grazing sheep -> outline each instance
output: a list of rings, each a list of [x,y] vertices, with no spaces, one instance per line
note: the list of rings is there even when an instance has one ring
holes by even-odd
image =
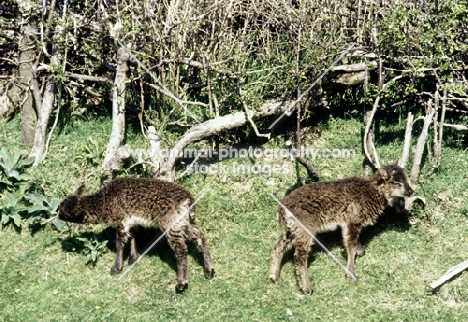
[[[396,165],[391,165],[377,170],[371,178],[354,177],[336,181],[312,183],[301,187],[285,197],[278,207],[279,215],[279,225],[285,227],[285,233],[275,242],[270,277],[273,282],[277,283],[281,281],[280,274],[282,258],[285,253],[294,246],[295,250],[294,256],[296,276],[300,289],[303,293],[308,294],[312,292],[308,276],[307,265],[309,251],[314,242],[312,238],[297,222],[294,217],[304,225],[311,234],[334,230],[341,226],[344,243],[347,253],[347,269],[355,278],[354,269],[355,255],[364,255],[364,250],[358,240],[359,234],[364,227],[375,224],[378,217],[388,205],[389,199],[396,197],[410,196],[413,192],[408,182],[406,171]],[[290,212],[288,215],[282,205]]]
[[[204,273],[206,278],[212,278],[214,268],[209,251],[202,232],[195,223],[195,207],[189,208],[194,202],[192,195],[183,187],[175,183],[146,178],[119,178],[110,182],[94,194],[84,195],[84,186],[78,188],[76,194],[65,198],[58,207],[59,218],[65,221],[76,223],[107,223],[116,228],[116,257],[115,264],[111,269],[111,276],[122,270],[123,250],[126,243],[130,239],[130,251],[129,264],[135,263],[139,256],[132,231],[133,226],[156,227],[163,231],[168,230],[166,237],[169,245],[175,252],[177,263],[177,278],[176,291],[183,291],[188,284],[187,275],[187,254],[188,250],[185,240],[193,240],[203,254],[204,262]],[[173,224],[184,212],[185,214],[178,222]]]

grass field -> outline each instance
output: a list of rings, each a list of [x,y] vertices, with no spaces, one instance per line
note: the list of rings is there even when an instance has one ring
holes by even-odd
[[[427,199],[426,208],[419,207],[407,216],[386,213],[375,226],[366,228],[361,237],[367,253],[356,261],[357,283],[347,282],[341,268],[323,251],[315,249],[310,258],[309,273],[314,291],[312,295],[301,295],[295,280],[291,255],[287,256],[282,271],[283,283],[273,285],[268,278],[273,243],[280,233],[276,223],[276,204],[269,194],[281,199],[297,182],[296,165],[290,159],[280,158],[270,161],[266,158],[235,158],[222,161],[228,173],[202,174],[196,173],[178,180],[197,197],[206,192],[197,207],[198,220],[206,235],[216,268],[216,276],[211,280],[204,279],[201,258],[195,248],[191,248],[189,259],[189,287],[184,294],[175,294],[174,289],[176,280],[175,261],[172,251],[164,242],[142,259],[140,263],[121,280],[108,274],[115,258],[114,231],[104,225],[72,225],[61,233],[48,226],[33,233],[24,222],[22,231],[16,231],[10,223],[0,231],[0,321],[302,321],[466,321],[468,310],[468,275],[464,272],[435,292],[428,292],[427,284],[441,276],[448,268],[468,259],[468,157],[465,145],[448,145],[444,147],[440,172],[426,177],[427,165],[423,168],[421,182],[416,192]],[[45,163],[31,172],[42,182],[47,195],[61,197],[72,193],[84,181],[92,191],[98,188],[99,153],[93,161],[90,141],[99,149],[105,147],[111,122],[102,121],[74,121],[64,127],[53,139]],[[332,119],[321,127],[321,135],[307,133],[303,139],[306,146],[318,149],[355,148],[355,156],[351,158],[318,158],[312,161],[324,181],[355,175],[362,175],[362,159],[359,120]],[[73,247],[73,239],[80,236],[111,240],[96,265],[86,265],[87,257],[78,249]],[[393,163],[401,153],[402,142],[396,137],[376,142],[382,163]],[[12,150],[19,150],[19,120],[0,124],[1,144]],[[346,260],[339,233],[329,233],[320,237],[341,262]],[[265,166],[274,164],[290,172],[268,174],[268,166],[258,173],[244,174],[233,169],[254,164]],[[135,135],[129,135],[127,141],[134,147],[146,148],[145,143]],[[273,149],[283,146],[284,140],[278,137],[263,147]],[[142,253],[152,240],[139,238],[139,249]],[[303,181],[306,177],[304,169],[299,168],[298,173]],[[381,130],[383,138],[386,129]]]

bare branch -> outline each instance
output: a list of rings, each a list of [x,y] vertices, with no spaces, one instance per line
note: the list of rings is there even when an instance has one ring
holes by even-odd
[[[444,123],[444,127],[448,127],[452,128],[456,130],[468,130],[468,126],[464,125],[459,125]]]
[[[258,137],[264,137],[268,139],[270,139],[271,134],[270,133],[266,134],[261,134],[252,119],[251,115],[252,113],[248,110],[247,106],[243,100],[242,102],[245,112],[246,116],[250,124]]]
[[[65,74],[67,77],[75,79],[81,82],[89,81],[90,82],[95,82],[104,83],[113,84],[112,80],[109,79],[104,77],[94,76],[79,74],[69,72],[65,72]]]
[[[306,168],[307,173],[309,177],[310,178],[314,181],[320,179],[319,174],[315,168],[311,165],[309,161],[304,158],[301,154],[299,150],[293,148],[292,151],[291,155],[302,165]]]
[[[424,123],[423,128],[419,137],[417,141],[416,149],[414,155],[413,163],[410,178],[413,184],[416,183],[419,177],[421,161],[422,161],[422,157],[424,153],[424,147],[427,140],[429,126],[433,123],[433,116],[435,112],[435,108],[433,108],[431,99],[427,104],[426,112],[426,116],[424,118]]]
[[[398,163],[401,167],[405,168],[407,162],[408,162],[410,150],[411,142],[411,135],[414,116],[410,111],[408,114],[406,125],[406,126],[403,149],[402,155],[398,162]]]
[[[332,68],[332,71],[356,72],[358,72],[365,71],[366,69],[371,70],[377,68],[377,63],[376,61],[372,61],[370,62],[365,62],[352,64],[346,65],[342,65],[336,66]]]
[[[165,88],[159,87],[158,85],[151,83],[144,83],[147,85],[156,90],[162,94],[169,97],[175,99],[173,98],[177,99],[180,104],[188,105],[192,105],[205,107],[209,107],[208,104],[202,102],[190,101],[181,100],[175,97],[174,94],[173,94]]]
[[[363,140],[364,152],[368,160],[374,168],[380,168],[380,164],[378,156],[375,148],[374,141],[374,135],[371,129],[372,123],[377,109],[379,105],[380,95],[376,97],[374,103],[373,108],[368,114],[365,121],[365,128]],[[372,153],[372,157],[371,154],[369,154]]]

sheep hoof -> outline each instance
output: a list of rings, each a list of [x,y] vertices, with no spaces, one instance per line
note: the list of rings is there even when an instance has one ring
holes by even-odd
[[[128,261],[128,264],[131,265],[135,263],[138,259],[138,256],[134,258],[130,257]]]
[[[346,279],[350,281],[351,282],[357,282],[358,278],[355,274],[354,275],[353,273],[354,277],[350,276],[347,272],[345,275]]]
[[[121,269],[117,268],[115,266],[111,268],[110,273],[111,276],[115,275],[119,273],[120,273]]]
[[[185,291],[188,287],[188,283],[177,283],[175,287],[176,294],[177,293],[181,293]]]
[[[278,278],[273,277],[275,276],[270,276],[270,279],[273,283],[278,284],[282,282],[282,279],[278,277]]]
[[[210,279],[214,276],[214,268],[212,267],[208,268],[205,268],[204,271],[205,278]]]
[[[309,295],[313,293],[313,290],[309,287],[305,288],[301,288],[301,292],[305,295]]]

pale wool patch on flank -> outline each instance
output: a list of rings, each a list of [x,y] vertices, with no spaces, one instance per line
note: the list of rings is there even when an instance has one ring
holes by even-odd
[[[155,223],[147,219],[138,216],[132,215],[131,215],[123,220],[123,224],[125,232],[129,232],[130,228],[134,226],[141,226],[145,228],[155,227],[156,225]]]

